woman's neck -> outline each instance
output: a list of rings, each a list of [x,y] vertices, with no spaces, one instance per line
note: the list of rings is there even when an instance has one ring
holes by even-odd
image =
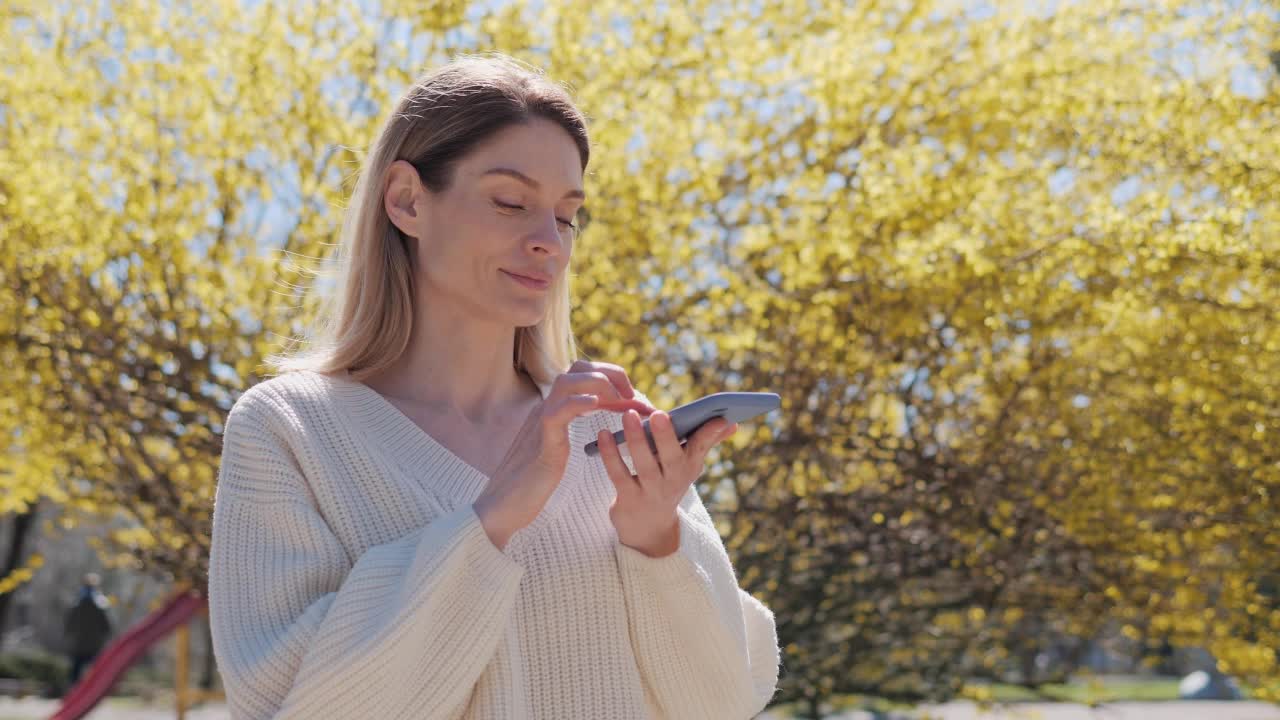
[[[365,384],[387,397],[411,404],[421,410],[444,417],[452,417],[482,426],[509,415],[513,409],[526,407],[532,398],[541,396],[537,386],[527,374],[517,371],[512,361],[515,327],[477,323],[458,316],[441,318],[422,312],[416,319],[407,350],[391,366],[366,380]]]

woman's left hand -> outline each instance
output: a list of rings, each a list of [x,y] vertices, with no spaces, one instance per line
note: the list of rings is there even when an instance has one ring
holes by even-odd
[[[703,472],[707,454],[715,445],[731,436],[738,425],[720,417],[704,424],[682,445],[677,439],[668,414],[657,410],[647,417],[658,453],[654,455],[645,436],[640,415],[632,409],[622,414],[624,435],[637,475],[632,475],[622,458],[620,449],[610,432],[602,430],[597,437],[601,457],[618,495],[608,511],[621,543],[652,557],[661,557],[675,552],[679,548],[680,532],[677,509],[688,488]]]

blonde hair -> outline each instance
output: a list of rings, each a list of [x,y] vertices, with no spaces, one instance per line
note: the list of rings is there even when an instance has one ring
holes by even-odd
[[[426,189],[438,193],[450,187],[457,162],[478,144],[507,126],[543,117],[563,127],[578,147],[583,169],[588,165],[589,149],[585,118],[573,103],[566,89],[545,77],[541,71],[502,54],[494,54],[464,55],[420,77],[408,88],[384,124],[360,172],[344,219],[335,259],[337,266],[334,292],[322,294],[316,283],[308,290],[319,299],[318,317],[307,339],[293,337],[285,350],[266,359],[267,368],[279,373],[305,369],[323,373],[344,372],[361,381],[393,363],[408,348],[414,309],[414,276],[405,236],[389,220],[383,202],[384,179],[392,162],[404,159],[416,167]],[[554,281],[547,315],[535,326],[515,328],[513,360],[516,369],[526,371],[535,382],[546,384],[568,369],[578,352],[570,324],[570,288],[567,270]]]

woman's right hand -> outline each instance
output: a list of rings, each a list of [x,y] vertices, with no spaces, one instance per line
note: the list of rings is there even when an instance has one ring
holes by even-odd
[[[600,410],[620,412],[635,408],[643,417],[655,409],[637,398],[625,371],[617,365],[578,360],[567,371],[556,378],[547,397],[531,411],[499,466],[474,504],[475,511],[490,538],[501,550],[514,533],[531,523],[541,511],[564,475],[570,450],[568,426],[576,417]]]

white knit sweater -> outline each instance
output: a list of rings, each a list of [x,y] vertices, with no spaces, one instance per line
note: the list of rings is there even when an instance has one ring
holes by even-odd
[[[489,539],[471,506],[489,479],[428,435],[372,388],[350,379],[297,371],[261,383],[242,394],[227,417],[214,509],[209,579],[210,621],[215,652],[233,718],[514,719],[750,718],[765,707],[776,689],[780,659],[773,615],[766,606],[740,588],[725,548],[697,492],[692,487],[680,505],[680,550],[654,559],[619,543],[607,511],[615,493],[601,460],[581,452],[601,428],[621,429],[621,415],[603,410],[577,419],[569,427],[573,447],[564,478],[536,519],[499,550]]]

